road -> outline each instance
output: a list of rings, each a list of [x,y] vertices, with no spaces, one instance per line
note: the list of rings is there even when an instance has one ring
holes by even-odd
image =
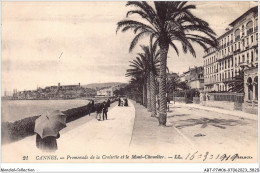
[[[221,110],[217,112],[213,111],[200,109],[183,104],[176,104],[171,104],[170,111],[168,114],[168,118],[167,120],[169,124],[173,124],[177,131],[185,136],[189,140],[197,147],[199,151],[208,151],[218,153],[238,153],[242,155],[247,155],[257,157],[258,131],[258,124],[257,120],[249,119],[243,117],[231,115],[225,113],[221,113]],[[258,116],[253,114],[252,114],[252,116]]]

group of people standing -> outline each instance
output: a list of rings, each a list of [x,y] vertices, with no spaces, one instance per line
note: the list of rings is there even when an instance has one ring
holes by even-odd
[[[125,98],[119,97],[118,100],[118,106],[128,106],[128,101],[126,97]]]
[[[108,107],[110,107],[110,99],[109,99],[107,100],[102,103],[98,105],[97,104],[96,113],[96,119],[99,121],[104,120],[102,121],[107,120]],[[102,113],[102,118],[101,116]]]

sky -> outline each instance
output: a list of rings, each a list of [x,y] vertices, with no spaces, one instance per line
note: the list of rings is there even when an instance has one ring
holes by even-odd
[[[129,78],[125,77],[126,68],[129,68],[129,61],[133,60],[139,51],[138,46],[133,52],[129,53],[129,48],[131,40],[134,36],[133,32],[120,33],[116,33],[117,22],[126,18],[126,13],[132,7],[125,7],[126,2],[120,2],[2,2],[2,94],[4,90],[11,91],[16,88],[18,91],[34,89],[52,85],[57,85],[60,81],[61,85],[98,83],[103,82],[128,82]],[[210,26],[216,33],[219,37],[223,33],[230,23],[245,12],[250,8],[257,6],[257,2],[207,2],[188,2],[196,5],[196,9],[191,11],[197,16],[208,22]],[[191,67],[203,65],[203,58],[204,52],[202,48],[194,45],[197,54],[196,58],[189,54],[180,54],[178,57],[172,49],[169,50],[167,64],[170,71],[180,73],[187,70]],[[131,19],[141,19],[132,15]],[[146,44],[144,40],[139,44]]]

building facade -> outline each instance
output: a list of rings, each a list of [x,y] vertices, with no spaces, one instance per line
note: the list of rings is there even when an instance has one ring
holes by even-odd
[[[229,24],[230,28],[226,29],[226,32],[218,38],[219,45],[217,49],[215,48],[210,48],[207,53],[204,57],[204,92],[210,92],[214,91],[219,92],[224,91],[228,91],[229,89],[228,83],[236,78],[233,78],[238,74],[240,70],[244,70],[245,67],[250,68],[254,68],[258,66],[258,7],[253,7],[246,12],[231,23]]]
[[[187,71],[180,75],[179,79],[181,80],[179,81],[186,82],[188,86],[192,89],[196,89],[203,90],[204,85],[204,81],[203,68],[202,66],[198,67],[195,66],[194,68],[191,68]]]

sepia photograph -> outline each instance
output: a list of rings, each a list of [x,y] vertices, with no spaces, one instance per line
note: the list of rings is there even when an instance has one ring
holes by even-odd
[[[8,163],[178,163],[259,163],[258,148],[258,1],[81,1],[76,2],[60,1],[2,1],[1,7],[1,163]],[[253,167],[242,169],[248,172],[259,172],[259,167]],[[31,172],[36,171],[28,169],[19,171]],[[11,171],[6,168],[0,171]],[[209,172],[213,170],[201,170]]]

